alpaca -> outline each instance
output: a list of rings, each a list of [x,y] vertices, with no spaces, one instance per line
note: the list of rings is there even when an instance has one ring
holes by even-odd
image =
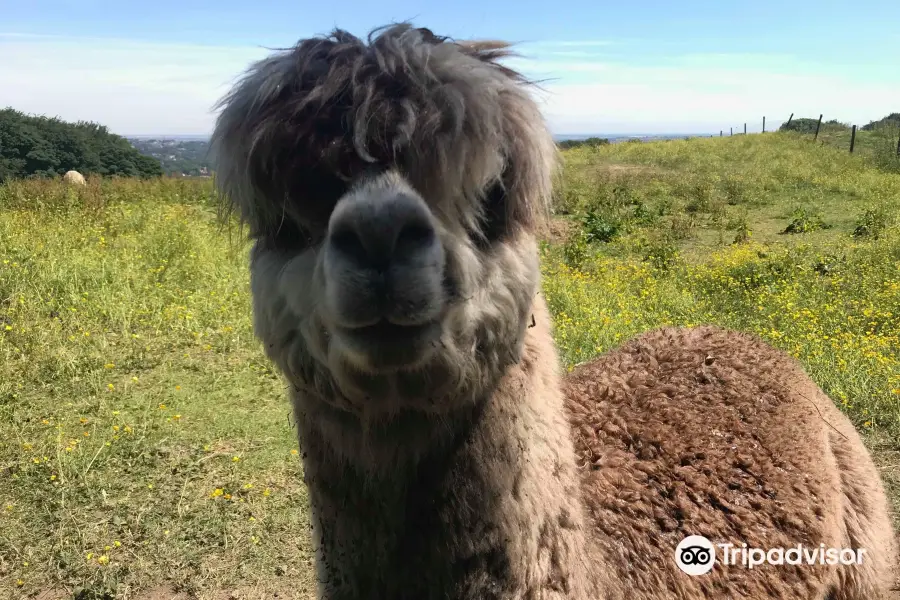
[[[82,174],[77,171],[73,170],[69,170],[63,175],[63,179],[67,184],[84,186],[86,183],[85,179]]]
[[[648,332],[562,377],[541,285],[535,231],[547,214],[557,150],[524,77],[501,63],[511,50],[502,42],[457,42],[405,23],[377,29],[364,41],[342,30],[307,40],[253,64],[222,100],[212,139],[224,216],[236,209],[251,238],[250,273],[255,334],[289,385],[309,495],[320,599],[563,599],[578,600],[735,598],[860,600],[877,598],[890,586],[896,548],[882,482],[855,429],[793,359],[748,335],[711,327],[666,328]],[[741,567],[716,564],[704,575],[684,574],[676,564],[676,547],[689,534],[764,550],[794,546],[865,549],[863,564]]]

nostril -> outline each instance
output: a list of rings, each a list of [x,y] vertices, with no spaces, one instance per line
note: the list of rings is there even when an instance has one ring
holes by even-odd
[[[434,240],[435,234],[434,230],[428,223],[409,223],[401,228],[397,238],[397,246],[403,248],[415,248],[429,245]]]
[[[348,262],[345,267],[359,270],[377,269],[386,270],[394,260],[408,266],[430,261],[435,257],[434,249],[439,247],[438,233],[427,206],[419,197],[401,193],[384,197],[379,195],[371,198],[366,196],[349,199],[339,206],[329,223],[328,248]]]
[[[337,250],[357,260],[363,260],[367,255],[366,249],[362,241],[356,232],[349,228],[343,228],[339,230],[331,233],[330,240],[331,245]]]

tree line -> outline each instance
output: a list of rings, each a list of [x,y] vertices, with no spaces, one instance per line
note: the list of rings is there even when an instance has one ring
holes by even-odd
[[[611,144],[609,138],[590,137],[588,138],[579,140],[577,139],[570,139],[559,141],[556,145],[562,149],[567,149],[585,146],[592,147]]]
[[[163,174],[159,161],[140,153],[125,138],[109,132],[105,126],[96,123],[83,121],[72,123],[44,116],[32,116],[10,108],[0,109],[0,182],[10,179],[33,177],[53,177],[61,175],[70,170],[75,170],[85,175],[96,174],[104,176],[155,177]]]
[[[817,118],[796,118],[781,125],[779,129],[782,131],[792,131],[802,133],[814,133],[819,125]],[[897,128],[900,124],[900,113],[892,113],[876,121],[871,121],[867,124],[860,127],[860,131],[874,131],[892,128]],[[835,119],[821,122],[821,126],[826,129],[844,129],[849,130],[852,125],[841,122]]]

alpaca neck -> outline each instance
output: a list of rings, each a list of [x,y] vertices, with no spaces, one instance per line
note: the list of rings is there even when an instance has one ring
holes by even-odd
[[[328,600],[350,598],[535,598],[601,598],[588,580],[591,561],[585,544],[584,517],[570,434],[561,399],[556,354],[549,334],[549,319],[542,299],[535,306],[536,327],[529,328],[520,361],[510,367],[491,396],[442,422],[423,416],[418,424],[435,442],[420,458],[396,470],[361,468],[341,458],[330,448],[329,437],[337,432],[323,430],[314,419],[299,419],[306,480],[309,486],[320,589]],[[297,405],[309,410],[309,399],[297,399]]]

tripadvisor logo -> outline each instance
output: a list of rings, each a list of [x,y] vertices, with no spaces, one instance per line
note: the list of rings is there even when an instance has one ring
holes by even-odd
[[[810,547],[800,544],[787,548],[774,548],[767,550],[750,547],[745,543],[739,546],[729,543],[714,544],[704,536],[692,535],[683,539],[675,549],[675,561],[679,568],[688,575],[697,576],[710,572],[717,561],[727,566],[739,566],[750,569],[763,565],[858,565],[862,564],[866,552],[866,548],[850,549],[827,548],[823,543],[816,547]]]
[[[712,569],[715,562],[715,549],[712,543],[706,537],[695,535],[684,538],[678,545],[675,551],[675,557],[676,563],[681,570],[687,574],[696,576],[706,574]]]

